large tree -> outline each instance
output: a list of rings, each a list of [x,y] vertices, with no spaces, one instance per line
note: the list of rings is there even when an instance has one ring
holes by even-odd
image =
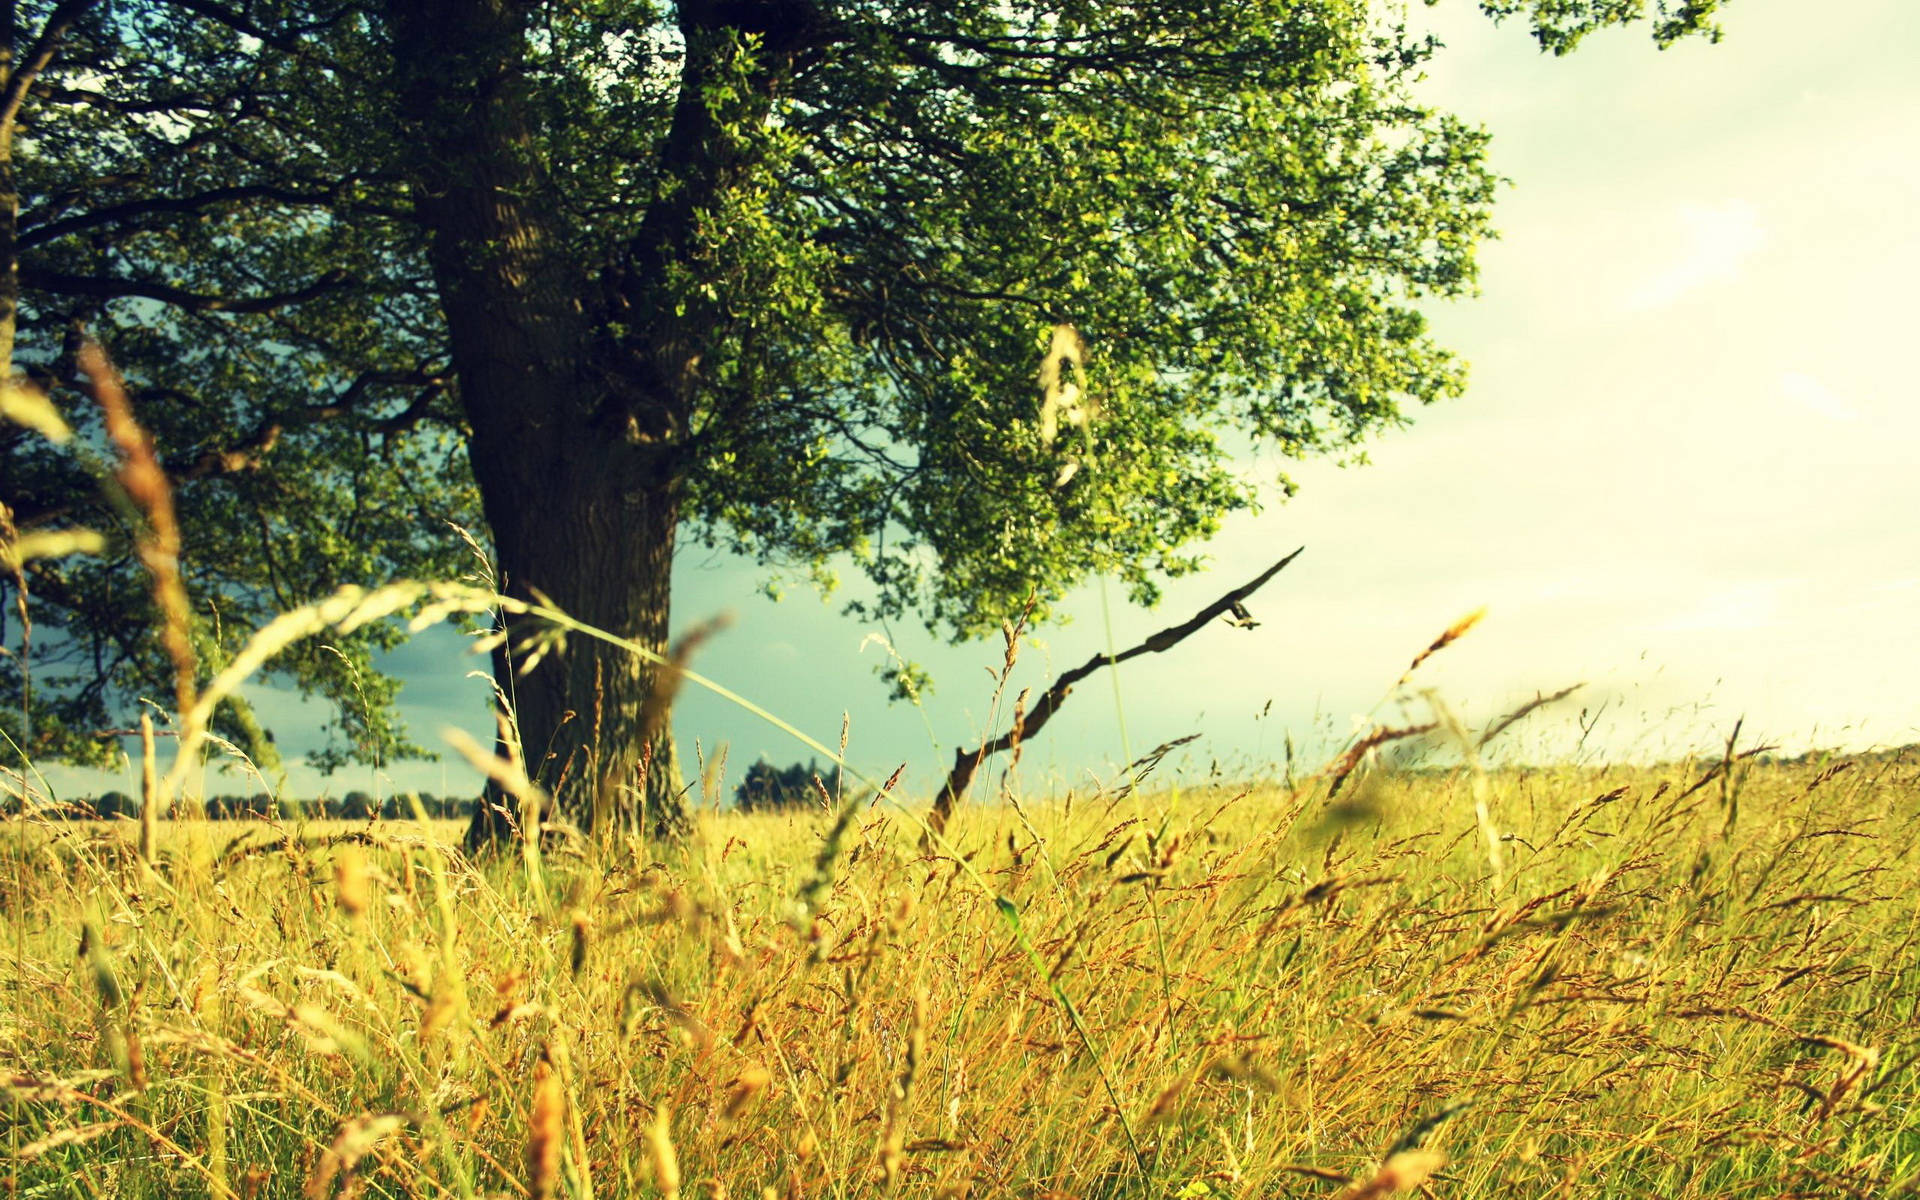
[[[1041,611],[1089,572],[1110,572],[1146,601],[1228,512],[1257,498],[1232,459],[1251,440],[1300,456],[1339,449],[1461,385],[1460,366],[1425,335],[1419,302],[1468,290],[1493,191],[1483,132],[1415,102],[1411,86],[1436,47],[1379,0],[904,0],[5,0],[0,13],[0,340],[86,433],[97,428],[75,347],[97,336],[118,360],[176,482],[198,649],[213,661],[266,612],[348,580],[463,571],[468,552],[446,522],[483,525],[504,586],[657,650],[666,644],[675,539],[691,536],[800,572],[850,561],[872,579],[870,611],[916,613],[958,637],[995,628],[1032,593]],[[113,533],[105,557],[36,562],[23,576],[40,636],[0,674],[40,668],[33,726],[6,718],[35,753],[87,753],[88,735],[165,677],[125,512],[102,505],[83,457],[0,430],[0,501],[25,531],[89,523]],[[520,676],[506,647],[495,664],[536,769],[575,814],[631,812],[637,794],[665,804],[676,781],[669,740],[642,727],[654,663],[580,638]],[[285,676],[340,703],[338,756],[404,749],[370,653],[397,633],[379,626],[282,660]],[[1481,0],[1489,16],[1521,18],[1554,53],[1603,26],[1646,20],[1659,43],[1710,29],[1711,1]],[[255,733],[233,707],[228,733]]]

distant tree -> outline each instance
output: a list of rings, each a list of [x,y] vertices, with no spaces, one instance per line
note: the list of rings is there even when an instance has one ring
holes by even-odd
[[[111,819],[124,816],[129,817],[137,816],[139,811],[139,801],[125,792],[110,789],[92,801],[92,807],[96,816],[101,819]]]
[[[457,804],[457,799],[452,797],[443,798],[430,791],[402,792],[389,796],[382,805],[382,815],[388,820],[411,820],[415,812],[414,803],[417,798],[420,809],[430,819],[440,819],[450,804]]]
[[[1462,367],[1428,334],[1422,302],[1469,292],[1495,189],[1482,130],[1418,102],[1413,88],[1438,48],[1382,0],[1212,0],[1055,4],[1024,0],[17,0],[0,35],[0,354],[44,382],[87,440],[99,431],[76,343],[90,329],[116,353],[175,480],[203,661],[280,605],[348,581],[457,572],[466,554],[438,519],[484,522],[508,592],[539,597],[657,653],[666,647],[675,542],[686,535],[824,578],[840,555],[874,583],[873,613],[916,613],[957,638],[993,632],[1032,595],[1040,616],[1092,572],[1111,573],[1139,601],[1200,562],[1192,548],[1259,495],[1231,454],[1246,439],[1295,457],[1340,452],[1462,386]],[[166,675],[124,513],[105,502],[76,456],[0,432],[0,499],[23,531],[89,524],[108,534],[108,554],[32,564],[33,653],[75,686],[39,687],[28,752],[104,756],[96,731]],[[493,665],[563,810],[633,820],[636,774],[653,815],[678,807],[674,745],[655,705],[658,662],[581,637],[522,674],[506,644]],[[372,655],[404,635],[395,621],[292,649],[275,668],[339,705],[325,762],[392,756],[409,748]],[[1648,19],[1660,43],[1711,29],[1716,0],[1479,0],[1493,18],[1522,18],[1554,53],[1597,28]],[[223,733],[271,753],[238,702],[216,714]],[[0,690],[20,695],[21,664],[5,657]],[[1052,365],[1045,405],[1035,371],[1044,348]],[[10,705],[0,725],[29,736]]]
[[[818,766],[811,761],[805,764],[795,763],[784,769],[776,768],[763,758],[752,765],[736,789],[735,802],[739,809],[749,812],[820,806],[821,794],[815,780],[819,778]],[[833,787],[828,780],[829,792]]]
[[[379,813],[380,803],[372,794],[363,790],[351,790],[341,799],[340,814],[342,818],[353,820],[370,819]]]
[[[261,792],[248,794],[228,794],[215,797],[207,802],[207,815],[212,819],[239,821],[260,819],[273,815],[274,805],[271,795]]]

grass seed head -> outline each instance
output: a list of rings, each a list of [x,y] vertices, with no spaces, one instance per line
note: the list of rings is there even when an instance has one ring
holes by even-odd
[[[333,1141],[316,1162],[303,1188],[304,1200],[323,1200],[332,1194],[335,1179],[343,1180],[343,1193],[351,1192],[352,1176],[359,1162],[383,1140],[405,1127],[406,1119],[398,1114],[366,1114],[341,1124]]]
[[[589,917],[583,910],[575,909],[571,917],[571,929],[570,974],[577,978],[586,965],[591,939],[591,926]]]
[[[681,1177],[677,1153],[671,1137],[671,1114],[668,1105],[663,1101],[655,1106],[653,1119],[646,1130],[646,1138],[652,1158],[656,1184],[665,1200],[677,1200],[681,1185]]]
[[[565,1096],[562,1081],[552,1060],[550,1047],[544,1049],[534,1067],[534,1084],[527,1145],[528,1189],[535,1200],[551,1200],[559,1185],[564,1133]]]
[[[771,1081],[771,1073],[757,1063],[744,1068],[728,1087],[727,1097],[722,1113],[723,1119],[729,1121],[738,1119],[753,1100]]]
[[[363,917],[371,904],[371,886],[368,869],[364,857],[356,847],[349,845],[341,848],[335,857],[333,867],[336,904],[347,916],[357,921]]]
[[[1445,1156],[1437,1151],[1417,1149],[1392,1154],[1371,1178],[1340,1193],[1336,1200],[1374,1200],[1418,1188],[1446,1163]]]

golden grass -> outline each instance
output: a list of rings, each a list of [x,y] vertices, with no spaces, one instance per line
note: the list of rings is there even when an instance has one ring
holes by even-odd
[[[550,844],[538,893],[514,856],[474,865],[437,829],[352,822],[333,835],[220,845],[233,826],[166,827],[150,873],[123,839],[75,825],[0,838],[0,887],[11,943],[0,1035],[11,1187],[18,1195],[217,1196],[1387,1196],[1889,1196],[1913,1193],[1919,1167],[1920,779],[1897,761],[1840,772],[1751,765],[1730,830],[1727,797],[1682,769],[1361,775],[1335,800],[1273,788],[969,809],[951,830],[968,864],[917,849],[919,829],[884,812],[701,816],[684,846]],[[1501,834],[1504,870],[1495,884],[1475,807],[1485,802]]]

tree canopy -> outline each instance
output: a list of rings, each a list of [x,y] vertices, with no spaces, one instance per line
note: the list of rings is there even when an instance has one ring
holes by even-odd
[[[132,543],[138,515],[103,500],[87,458],[103,444],[76,348],[97,337],[118,361],[176,485],[200,659],[215,663],[263,615],[344,582],[465,573],[473,553],[449,522],[483,535],[510,592],[542,595],[614,633],[665,648],[670,558],[681,535],[819,578],[848,565],[872,580],[867,609],[967,636],[995,628],[1032,594],[1041,613],[1088,573],[1105,571],[1146,602],[1162,578],[1195,569],[1197,545],[1258,492],[1232,460],[1247,438],[1297,457],[1339,450],[1462,386],[1462,366],[1428,336],[1420,303],[1469,291],[1494,192],[1483,131],[1416,101],[1412,86],[1438,46],[1377,0],[1007,3],[991,0],[18,0],[0,23],[0,337],[80,430],[79,453],[0,427],[0,503],[22,532],[88,525],[110,534],[104,555],[35,561],[0,588],[28,592],[32,650],[0,659],[0,685],[34,668],[33,726],[3,718],[29,752],[95,758],[131,701],[168,675]],[[573,781],[580,813],[664,788],[652,666],[573,648],[518,682],[522,729],[550,783]],[[370,654],[400,635],[379,624],[280,660],[284,676],[339,703],[335,760],[406,750]],[[1712,29],[1714,1],[1481,0],[1490,17],[1524,20],[1555,54],[1607,26],[1644,22],[1660,44]],[[264,746],[237,707],[224,732]]]

